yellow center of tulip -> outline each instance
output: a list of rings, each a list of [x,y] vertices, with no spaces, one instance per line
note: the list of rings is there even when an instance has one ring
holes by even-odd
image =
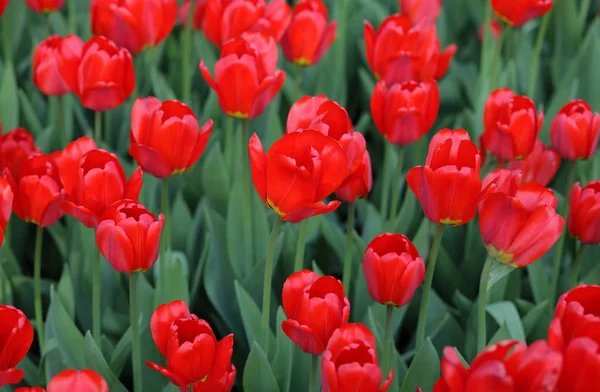
[[[504,22],[508,25],[512,27],[513,26],[513,22],[511,21],[506,17],[502,15],[497,12],[494,12],[497,18]]]
[[[310,59],[303,57],[294,60],[294,64],[304,67],[309,66],[312,64]]]
[[[179,169],[175,169],[171,174],[171,176],[178,175],[184,173],[186,170],[186,168],[181,168]]]
[[[505,264],[512,265],[510,266],[516,267],[510,262],[514,259],[514,255],[506,253],[503,252],[496,248],[492,245],[486,245],[486,248],[491,256],[495,258],[499,261]]]
[[[441,225],[442,224],[449,225],[453,225],[455,226],[460,224],[461,222],[462,224],[462,220],[458,219],[445,218],[445,219],[440,220]]]
[[[236,112],[226,112],[227,115],[234,118],[241,119],[248,119],[249,115],[247,112],[246,114],[239,111]]]
[[[27,217],[23,220],[27,223],[32,223],[39,226],[39,222],[32,218]]]
[[[274,211],[277,215],[281,216],[285,215],[282,211],[277,208],[270,199],[267,199],[267,206]]]

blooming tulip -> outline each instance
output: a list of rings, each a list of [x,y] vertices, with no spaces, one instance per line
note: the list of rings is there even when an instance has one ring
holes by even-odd
[[[535,143],[534,147],[528,157],[522,160],[512,161],[509,165],[509,169],[514,170],[519,168],[522,172],[522,184],[530,182],[537,182],[546,187],[552,181],[560,166],[560,154],[554,149],[547,146],[538,139]]]
[[[373,180],[370,155],[367,150],[363,155],[362,161],[357,169],[350,175],[346,178],[335,192],[336,197],[341,200],[351,203],[355,201],[359,198],[366,198],[370,192],[373,184]]]
[[[400,0],[400,8],[403,13],[408,15],[413,24],[424,23],[435,23],[440,13],[442,6],[442,0]]]
[[[24,359],[28,352],[33,340],[33,327],[23,312],[9,305],[0,304],[0,386],[10,385],[19,383],[24,375],[24,371],[20,369],[15,368],[20,361]]]
[[[569,197],[568,231],[571,236],[579,239],[582,244],[596,244],[600,243],[600,181],[594,181],[582,188],[579,182],[575,183],[572,188]]]
[[[54,376],[47,386],[47,392],[84,391],[87,392],[109,392],[108,384],[106,382],[99,374],[92,370],[88,369],[79,370],[69,369],[61,372]]]
[[[553,0],[491,0],[491,5],[496,15],[501,19],[511,26],[516,27],[520,27],[530,20],[541,16],[549,12],[553,5]]]
[[[4,241],[4,232],[8,224],[13,204],[14,195],[9,183],[2,177],[0,177],[0,247]]]
[[[0,168],[8,170],[14,178],[19,178],[21,168],[25,161],[33,154],[38,152],[39,150],[35,145],[33,136],[25,128],[16,128],[1,136],[0,157]]]
[[[41,13],[48,13],[57,11],[61,9],[64,4],[64,0],[25,0],[25,2],[30,9],[36,12]]]
[[[591,157],[597,148],[599,136],[600,118],[600,114],[592,112],[590,105],[586,102],[581,100],[575,100],[570,102],[562,108],[551,123],[550,132],[551,141],[562,157],[569,160],[586,159]]]
[[[80,60],[83,44],[80,38],[74,35],[69,35],[64,38],[54,35],[47,38],[37,46],[33,56],[33,80],[36,85],[45,95],[54,96],[59,96],[71,92],[69,85],[63,78],[60,71],[60,67],[66,67],[70,69],[77,66]]]
[[[596,341],[586,337],[582,337],[571,341],[565,351],[563,357],[563,365],[560,378],[556,391],[583,392],[591,392],[597,390],[600,380],[600,344]]]

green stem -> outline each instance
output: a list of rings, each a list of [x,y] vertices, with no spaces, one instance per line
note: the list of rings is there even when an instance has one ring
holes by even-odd
[[[160,265],[160,276],[161,288],[164,294],[166,289],[167,281],[167,260],[169,252],[170,220],[168,215],[169,209],[168,180],[168,177],[162,180],[161,189],[161,211],[165,217],[164,227],[163,229],[162,238],[159,245]]]
[[[350,297],[350,291],[352,283],[352,255],[354,234],[354,230],[355,214],[356,206],[355,202],[349,203],[348,211],[347,224],[346,231],[347,229],[346,245],[343,268],[343,285],[346,291],[347,296]]]
[[[195,1],[191,0],[189,11],[187,17],[187,21],[183,35],[182,61],[181,65],[182,79],[181,91],[182,97],[182,101],[185,103],[190,104],[191,84],[191,75],[189,69],[189,65],[191,61],[192,32],[193,24],[193,18],[195,7]]]
[[[270,305],[272,281],[272,269],[275,246],[277,239],[281,222],[281,221],[278,217],[275,222],[270,236],[265,264],[265,268],[263,286],[262,313],[262,346],[265,352],[268,353],[269,347],[269,334],[270,328],[269,324],[270,320]]]
[[[306,239],[308,228],[308,219],[305,219],[299,223],[299,230],[296,249],[294,265],[294,272],[298,272],[304,268],[304,255],[305,251]]]
[[[318,382],[317,378],[318,372],[318,368],[319,356],[317,355],[312,355],[312,360],[311,371],[309,388],[309,392],[316,392],[318,388]]]
[[[140,351],[139,323],[138,316],[139,316],[137,292],[137,282],[136,282],[138,273],[136,272],[129,275],[130,314],[131,332],[132,352],[131,356],[132,360],[134,392],[141,392],[142,390],[141,358]]]
[[[44,325],[42,304],[41,283],[41,265],[43,237],[43,227],[37,226],[34,257],[34,308],[39,344],[39,349],[42,357],[44,350]]]
[[[571,281],[570,288],[572,288],[576,287],[579,279],[580,272],[582,260],[582,258],[584,251],[585,244],[581,243],[577,249],[572,269]]]
[[[529,76],[529,83],[528,92],[527,96],[534,100],[534,95],[536,91],[537,80],[539,71],[539,67],[541,52],[546,32],[549,26],[550,19],[552,11],[543,16],[540,28],[539,29],[534,49],[532,55],[532,59],[530,67]]]
[[[97,344],[100,345],[101,341],[101,302],[100,298],[101,292],[101,275],[100,252],[98,247],[96,246],[93,252],[93,256],[92,295],[92,334]]]
[[[485,309],[488,285],[491,270],[494,260],[494,256],[488,255],[481,274],[479,288],[479,294],[477,310],[477,318],[478,322],[477,331],[477,351],[480,352],[485,348],[487,339],[486,338],[486,318]]]
[[[296,66],[295,87],[294,92],[294,96],[297,102],[302,96],[302,67],[298,66]]]
[[[441,224],[438,224],[434,235],[428,261],[426,268],[426,275],[419,312],[416,336],[416,346],[418,351],[425,339],[425,335],[427,315],[428,306],[436,262],[444,231],[445,225]]]
[[[60,141],[61,149],[65,147],[68,143],[66,132],[66,126],[65,126],[63,98],[62,96],[56,96],[57,110],[57,119],[58,121],[56,127],[56,132],[58,132],[58,137]]]
[[[384,339],[383,364],[382,373],[386,375],[391,367],[391,358],[394,351],[394,343],[392,333],[392,326],[394,305],[388,304],[386,307],[385,332]]]
[[[50,17],[50,13],[45,13],[44,16],[44,20],[45,18],[47,32],[48,36],[51,36],[53,31],[51,22]]]
[[[98,146],[102,141],[102,112],[96,110],[95,114],[95,118],[94,135],[95,141]]]
[[[393,145],[385,140],[385,150],[382,185],[381,192],[381,196],[380,207],[381,217],[384,221],[388,216],[389,201],[390,191],[390,180],[391,162],[393,151]]]
[[[233,135],[235,127],[235,118],[231,117],[227,117],[227,125],[224,129],[224,148],[225,162],[228,169],[231,175],[231,179],[233,182],[233,174],[235,171],[233,167],[234,166],[233,159],[234,154],[233,147]]]
[[[77,16],[76,1],[74,0],[68,0],[68,6],[67,10],[68,14],[68,21],[69,33],[77,35]]]
[[[395,233],[396,227],[397,211],[399,203],[400,197],[400,188],[402,175],[403,171],[404,155],[405,149],[400,144],[398,147],[398,155],[397,153],[398,160],[395,174],[394,175],[392,186],[391,202],[391,206],[389,219],[390,231]]]
[[[110,116],[110,111],[105,111],[104,114],[104,125],[103,123],[104,132],[106,139],[106,143],[109,149],[112,141],[112,134],[110,124],[111,123]]]

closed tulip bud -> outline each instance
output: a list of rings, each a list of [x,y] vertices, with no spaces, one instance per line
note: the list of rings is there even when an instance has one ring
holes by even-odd
[[[326,204],[321,201],[335,191],[346,177],[348,164],[345,152],[341,145],[332,138],[324,135],[317,131],[311,129],[301,132],[293,132],[285,135],[272,145],[267,156],[258,137],[255,133],[250,139],[248,147],[253,184],[265,204],[279,215],[282,220],[296,223],[309,217],[334,211],[340,205],[340,201],[332,201]]]
[[[373,182],[371,160],[368,151],[364,152],[362,161],[358,168],[341,183],[340,187],[335,192],[336,197],[341,200],[352,203],[359,198],[367,198],[372,188]]]
[[[413,24],[426,23],[435,23],[440,13],[442,6],[442,0],[400,0],[400,8],[404,14],[408,14],[409,17]]]
[[[386,392],[393,380],[393,368],[382,386],[382,372],[379,366],[376,350],[376,342],[373,334],[364,324],[355,324],[347,324],[337,329],[330,338],[323,356],[321,368],[323,392],[344,392],[357,391],[357,385],[361,392]]]
[[[600,382],[600,344],[596,341],[586,337],[573,339],[569,344],[564,353],[563,365],[556,391],[583,392],[589,392],[596,391]]]
[[[437,117],[440,104],[440,98],[437,84],[432,78],[423,82],[408,82],[390,85],[383,81],[379,82],[375,87],[372,95],[370,104],[373,120],[380,133],[391,143],[401,145],[408,145],[417,141],[431,129]]]
[[[505,194],[514,195],[522,182],[522,173],[520,170],[496,169],[487,175],[484,179],[482,185],[482,189],[484,189],[486,194],[494,192],[505,193]]]
[[[21,167],[29,157],[35,153],[39,152],[39,148],[35,144],[33,136],[25,128],[16,128],[1,136],[0,151],[0,169],[8,169],[14,179],[20,176]],[[1,130],[1,122],[0,124],[0,132]]]
[[[45,95],[54,96],[59,96],[71,92],[69,85],[62,75],[60,69],[62,67],[72,68],[77,66],[80,60],[83,44],[80,38],[74,35],[69,35],[64,38],[54,34],[38,44],[33,56],[33,80],[36,85]]]
[[[97,228],[96,235],[96,242],[101,253],[106,258],[116,271],[129,274],[139,271],[147,271],[157,261],[160,237],[164,221],[164,217],[161,213],[158,219],[141,204],[132,200],[125,199],[114,203],[104,214]]]
[[[291,22],[281,41],[281,46],[284,54],[287,60],[299,66],[309,66],[317,64],[330,46],[336,38],[337,24],[335,21],[328,25],[328,11],[326,6],[322,0],[300,0],[294,7]]]
[[[468,133],[462,129],[455,130],[445,129],[436,134],[431,140],[425,166],[418,166],[410,169],[406,176],[407,183],[420,202],[426,217],[432,222],[453,225],[463,225],[473,219],[477,210],[477,204],[481,198],[480,157],[477,147],[470,139]]]
[[[13,204],[14,195],[9,183],[4,177],[0,177],[0,247],[4,241],[4,232],[8,224]]]
[[[57,11],[61,9],[64,4],[64,0],[25,0],[25,2],[29,8],[35,12],[40,13],[49,13]]]
[[[109,392],[108,384],[99,374],[92,370],[88,369],[79,370],[69,369],[61,372],[54,376],[47,386],[47,392],[83,391],[88,392]]]
[[[346,297],[343,285],[340,281],[330,276],[319,277],[317,273],[308,270],[304,270],[292,274],[285,281],[282,294],[284,311],[288,319],[282,322],[282,328],[284,332],[302,351],[315,355],[321,355],[325,349],[331,336],[336,329],[347,323],[350,309],[350,303]]]
[[[491,5],[497,17],[513,27],[520,27],[530,20],[537,18],[549,12],[553,5],[553,0],[491,0]]]
[[[572,188],[569,197],[568,231],[571,236],[580,240],[582,244],[594,245],[600,243],[600,181],[593,181],[582,188],[579,182],[575,183]]]
[[[457,49],[455,45],[451,45],[442,52],[435,24],[418,24],[413,26],[409,16],[397,14],[387,17],[376,32],[370,23],[365,20],[364,33],[364,38],[368,63],[377,80],[382,80],[391,85],[408,81],[423,81],[431,78],[438,79],[444,76]]]
[[[178,101],[170,100],[162,102],[153,97],[137,99],[132,109],[131,120],[130,146],[129,152],[143,170],[158,178],[164,178],[185,172],[199,159],[205,148],[213,128],[213,121],[209,120],[200,128],[194,113],[187,105]]]
[[[177,17],[177,0],[155,0],[133,1],[111,0],[92,0],[90,8],[92,31],[94,35],[107,37],[118,45],[126,48],[133,53],[139,53],[145,49],[155,47],[167,37],[174,27]]]
[[[409,303],[413,297],[416,290],[423,281],[425,273],[425,263],[412,243],[405,235],[385,233],[377,236],[368,244],[363,260],[363,271],[366,279],[368,291],[373,299],[382,304],[401,307]]]
[[[2,338],[0,341],[0,387],[8,385],[18,384],[24,376],[24,371],[16,368],[20,361],[24,359],[28,352],[32,343],[34,331],[30,322],[22,311],[11,306],[0,304],[0,335]]]
[[[482,140],[486,147],[498,160],[518,160],[526,158],[534,148],[538,134],[542,126],[544,117],[542,112],[536,113],[535,103],[527,97],[515,95],[510,89],[504,88],[493,91],[485,103],[484,114],[484,131]]]
[[[556,211],[557,200],[552,191],[537,183],[529,183],[520,186],[515,194],[493,193],[485,197],[479,207],[479,224],[483,241],[491,256],[502,262],[515,267],[522,267],[532,263],[542,257],[552,246],[561,235],[564,224],[564,219]]]
[[[556,174],[560,166],[561,158],[559,153],[554,149],[547,146],[538,139],[535,144],[533,149],[526,159],[516,161],[512,161],[509,166],[509,169],[514,170],[519,169],[522,173],[522,184],[530,182],[537,182],[546,187],[550,183]]]
[[[550,137],[553,145],[558,151],[562,157],[569,160],[586,159],[590,158],[597,148],[599,136],[600,118],[600,114],[592,112],[590,105],[586,102],[582,100],[573,100],[562,108],[551,123],[550,132]]]

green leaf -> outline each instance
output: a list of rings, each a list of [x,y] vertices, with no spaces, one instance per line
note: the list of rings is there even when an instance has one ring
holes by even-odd
[[[506,301],[487,305],[486,310],[500,326],[505,325],[507,327],[511,337],[516,340],[525,341],[525,332],[518,312],[514,303]]]
[[[251,350],[247,360],[243,376],[243,387],[245,391],[253,391],[276,392],[280,390],[268,360],[264,352],[257,342],[253,342]]]
[[[180,190],[177,194],[173,203],[171,214],[171,236],[173,249],[184,251],[186,251],[186,242],[192,221],[192,215],[190,210],[183,197],[183,194]]]
[[[150,79],[153,90],[156,97],[161,100],[167,100],[176,99],[177,95],[173,92],[169,84],[164,77],[155,67],[151,67],[150,72]]]
[[[295,347],[294,343],[290,340],[280,327],[283,321],[287,319],[283,310],[280,306],[277,311],[276,326],[276,350],[270,350],[275,352],[271,364],[272,369],[278,383],[280,391],[289,391],[290,387],[293,361],[293,355]]]
[[[401,392],[411,392],[416,391],[417,386],[421,388],[425,391],[431,391],[435,382],[436,382],[440,375],[440,367],[438,355],[430,339],[428,337],[420,349],[416,354],[406,374],[406,376],[403,382]]]
[[[119,340],[112,353],[110,360],[110,367],[113,373],[118,377],[122,371],[125,366],[126,362],[129,358],[131,351],[131,327],[130,325]]]
[[[239,283],[238,281],[234,281],[234,286],[236,294],[237,302],[240,312],[249,346],[251,346],[253,341],[260,341],[262,338],[262,326],[261,311],[254,301]],[[269,331],[269,348],[274,347],[274,337],[271,331]]]
[[[63,273],[60,280],[58,285],[57,292],[65,309],[69,315],[72,320],[75,316],[75,303],[74,292],[70,272],[69,266],[65,264],[63,268]]]
[[[155,289],[155,306],[177,300],[182,300],[189,304],[189,288],[188,286],[189,274],[187,258],[183,252],[173,251],[166,255],[167,266],[165,271],[168,278],[166,281],[167,284],[165,290]],[[159,264],[163,261],[159,259],[156,265],[153,269],[155,280],[159,283],[163,281],[159,277],[161,269]],[[162,292],[162,298],[160,295]]]
[[[230,183],[229,176],[225,163],[223,155],[221,151],[220,144],[217,142],[204,158],[202,170],[202,183],[205,194],[211,206],[221,213],[227,211],[227,202],[229,199],[230,190],[229,183]]]
[[[0,106],[0,119],[2,119],[2,125],[4,129],[10,130],[19,126],[19,101],[16,96],[18,90],[14,72],[12,66],[5,66],[2,75],[2,80],[0,80],[0,100],[2,103]],[[2,21],[8,20],[6,15]]]
[[[540,303],[549,297],[551,291],[550,284],[548,280],[543,261],[539,260],[536,262],[526,266],[527,271],[534,299],[536,303]]]
[[[86,367],[95,371],[102,376],[107,383],[111,392],[127,392],[128,390],[121,383],[116,375],[111,370],[103,356],[100,350],[97,346],[89,331],[85,334],[85,361]]]
[[[489,277],[487,288],[488,290],[501,279],[516,269],[516,268],[510,265],[501,262],[497,260],[494,260],[492,266]]]

